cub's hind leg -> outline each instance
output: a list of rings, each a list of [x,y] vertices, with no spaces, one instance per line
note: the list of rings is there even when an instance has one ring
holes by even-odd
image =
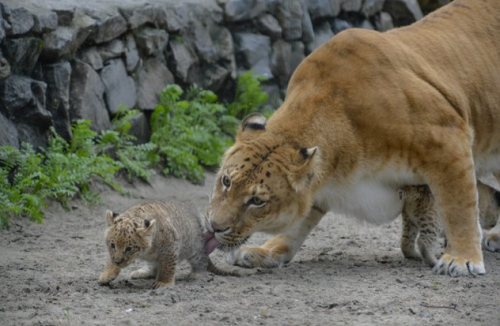
[[[411,218],[407,212],[403,210],[402,215],[402,227],[401,248],[402,252],[405,258],[409,259],[420,260],[421,257],[415,248],[415,245],[418,234],[418,227],[413,222]]]

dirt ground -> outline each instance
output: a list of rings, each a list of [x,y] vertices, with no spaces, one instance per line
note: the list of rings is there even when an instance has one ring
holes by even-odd
[[[214,176],[208,172],[205,186],[196,186],[181,180],[157,176],[150,184],[127,184],[132,195],[125,197],[99,185],[103,204],[89,207],[78,201],[71,203],[71,211],[66,211],[54,204],[47,209],[45,222],[40,226],[21,218],[14,219],[10,230],[0,230],[0,325],[493,325],[500,325],[500,253],[484,252],[487,275],[475,278],[454,278],[434,274],[420,262],[404,260],[399,245],[401,223],[400,218],[389,225],[377,226],[365,224],[329,213],[310,236],[289,266],[241,278],[216,276],[207,273],[196,280],[187,280],[188,266],[184,263],[178,270],[176,287],[151,290],[151,280],[127,280],[128,273],[136,266],[128,267],[110,287],[97,285],[97,279],[104,266],[107,254],[104,242],[105,210],[109,208],[119,211],[147,199],[175,198],[192,201],[202,212],[208,201],[208,194],[212,188]],[[218,252],[211,255],[218,265],[227,267],[222,254]],[[267,235],[255,235],[250,243],[260,244]]]

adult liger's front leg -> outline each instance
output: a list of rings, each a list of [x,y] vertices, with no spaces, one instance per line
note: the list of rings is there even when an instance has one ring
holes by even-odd
[[[431,190],[435,197],[443,220],[447,241],[447,245],[444,254],[434,268],[437,273],[455,276],[476,275],[485,273],[481,244],[481,230],[479,226],[476,185],[472,156],[470,148],[465,148],[458,145],[454,148],[441,150],[441,162],[434,165],[428,176]]]
[[[307,217],[298,221],[292,225],[282,233],[275,236],[267,241],[263,245],[256,247],[244,246],[232,252],[227,254],[226,258],[229,263],[240,266],[250,268],[259,267],[270,268],[282,266],[291,261],[311,231],[319,222],[326,212],[313,207]]]

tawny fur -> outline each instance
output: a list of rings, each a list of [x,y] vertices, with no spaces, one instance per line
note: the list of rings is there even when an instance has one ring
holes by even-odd
[[[152,201],[134,206],[118,215],[107,210],[106,217],[108,227],[106,234],[106,242],[109,253],[108,261],[104,271],[99,278],[99,284],[106,284],[114,280],[119,274],[121,269],[140,259],[147,262],[146,266],[131,273],[131,278],[155,278],[153,287],[170,286],[174,285],[176,264],[186,259],[190,264],[194,273],[208,271],[218,275],[225,275],[240,276],[236,271],[227,271],[217,268],[205,253],[204,244],[204,230],[196,210],[190,205],[175,201]]]
[[[401,241],[401,248],[405,257],[411,259],[421,259],[428,265],[432,267],[436,265],[437,261],[436,257],[440,256],[442,252],[440,241],[440,236],[443,232],[443,226],[438,214],[435,200],[427,186],[407,186],[400,190],[400,197],[404,202],[402,214],[403,222],[403,229]],[[499,251],[500,247],[495,240],[494,234],[493,230],[497,224],[500,225],[500,193],[493,188],[478,181],[477,185],[479,206],[479,214],[480,224],[485,235],[483,243],[484,248],[491,251]],[[417,251],[414,244],[417,243],[419,250]]]
[[[436,268],[436,272],[454,275],[484,274],[485,270],[481,248],[481,232],[477,220],[476,177],[500,170],[500,22],[500,0],[457,0],[412,25],[382,33],[366,30],[352,29],[341,32],[309,55],[299,66],[292,76],[284,103],[267,122],[256,113],[242,122],[235,145],[228,150],[223,160],[208,213],[208,220],[221,244],[236,247],[252,234],[259,231],[278,234],[260,247],[241,247],[232,254],[234,264],[248,266],[278,266],[291,260],[310,232],[326,212],[330,210],[376,223],[389,222],[401,213],[402,203],[398,200],[397,191],[406,185],[427,184],[434,195],[437,210],[443,219],[448,245]],[[262,201],[264,205],[252,205],[252,197]],[[229,186],[221,184],[224,176],[230,179]]]

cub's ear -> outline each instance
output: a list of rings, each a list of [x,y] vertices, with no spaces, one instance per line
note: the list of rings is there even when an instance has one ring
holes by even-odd
[[[154,219],[148,220],[150,219],[145,219],[143,223],[143,226],[137,229],[137,232],[142,236],[147,236],[151,233],[156,222],[156,220]]]
[[[112,210],[107,210],[106,213],[106,218],[107,224],[108,226],[112,226],[114,222],[115,218],[120,214],[110,211]]]
[[[296,164],[295,168],[292,168],[288,174],[288,180],[296,192],[301,192],[307,189],[307,188],[313,181],[319,177],[320,171],[320,166],[321,162],[320,151],[318,147],[313,147],[311,148],[302,148],[296,152],[296,156],[295,160]]]
[[[258,113],[253,113],[244,118],[239,127],[237,135],[237,140],[248,140],[254,137],[260,133],[265,131],[265,125],[267,120],[262,114]]]

